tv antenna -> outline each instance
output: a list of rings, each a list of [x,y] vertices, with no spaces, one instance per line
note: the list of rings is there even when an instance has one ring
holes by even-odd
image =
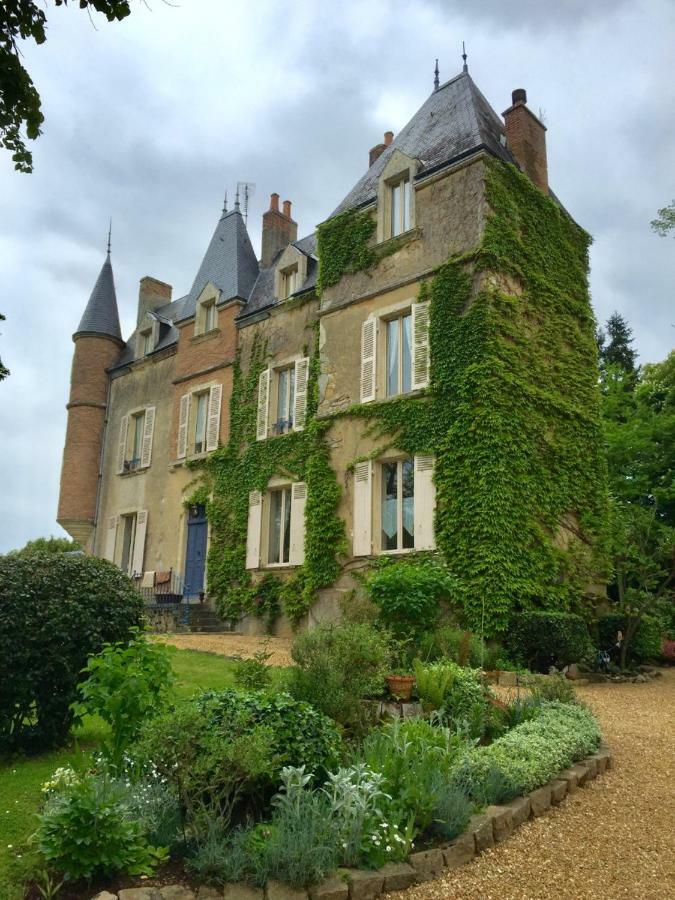
[[[242,210],[245,223],[247,224],[249,200],[255,193],[255,183],[245,182],[237,182],[237,197],[241,199]]]

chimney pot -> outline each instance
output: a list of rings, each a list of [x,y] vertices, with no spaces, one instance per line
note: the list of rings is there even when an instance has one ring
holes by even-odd
[[[394,136],[392,131],[386,131],[384,134],[384,142],[385,146],[389,146],[392,142]]]
[[[279,210],[279,193],[272,193],[270,200],[270,210],[275,211]]]
[[[283,215],[287,217],[287,218],[291,218],[291,201],[285,200],[283,203]]]
[[[522,88],[513,90],[512,95],[512,104],[514,105],[520,102],[527,103],[527,97],[525,89]]]
[[[297,224],[291,217],[291,202],[287,200],[283,202],[283,213],[279,209],[279,197],[278,193],[272,193],[270,209],[263,214],[262,221],[262,242],[261,263],[263,268],[268,268],[280,252],[290,244],[297,240]]]

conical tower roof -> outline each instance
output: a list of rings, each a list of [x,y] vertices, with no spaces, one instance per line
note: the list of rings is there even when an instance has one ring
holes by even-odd
[[[221,292],[221,301],[238,297],[247,300],[259,272],[258,261],[251,243],[243,217],[237,205],[234,210],[222,214],[211,239],[189,293],[185,308],[193,311],[197,299],[207,283],[212,282]]]
[[[91,294],[78,328],[76,334],[84,333],[107,336],[122,341],[122,339],[110,252],[109,250]]]

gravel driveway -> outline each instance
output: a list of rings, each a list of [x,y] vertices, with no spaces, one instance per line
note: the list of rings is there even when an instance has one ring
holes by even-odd
[[[400,900],[566,900],[661,900],[675,893],[675,669],[663,669],[663,677],[646,684],[589,685],[577,691],[599,717],[605,738],[613,750],[614,769],[566,799],[543,817],[527,822],[510,840],[490,850],[454,874],[391,896]]]
[[[286,666],[291,665],[290,651],[291,639],[271,637],[258,637],[235,634],[171,634],[153,635],[153,639],[172,645],[180,649],[190,649],[213,653],[230,657],[252,658],[257,651],[265,649],[270,654],[269,665]]]

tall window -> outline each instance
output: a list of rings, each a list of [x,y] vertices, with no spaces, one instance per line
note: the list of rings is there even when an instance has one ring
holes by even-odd
[[[154,337],[152,328],[141,333],[141,342],[142,352],[144,356],[150,353],[154,350]]]
[[[414,548],[414,463],[412,458],[382,463],[381,468],[382,475],[381,502],[381,550],[391,551]]]
[[[387,396],[392,396],[409,392],[412,386],[411,373],[412,354],[411,349],[411,327],[412,315],[408,313],[398,318],[386,322],[386,376]]]
[[[291,487],[270,491],[270,518],[268,564],[288,563],[290,555],[291,507]]]
[[[207,391],[196,395],[194,445],[194,452],[199,453],[204,452],[206,448],[207,408],[209,395]]]
[[[281,299],[289,297],[299,289],[298,267],[297,265],[282,272],[281,289]]]
[[[121,516],[123,529],[122,538],[122,551],[120,567],[126,573],[131,574],[132,560],[136,526],[136,514]]]
[[[204,327],[203,329],[205,333],[216,328],[217,321],[215,301],[212,301],[204,305]]]
[[[277,396],[277,406],[276,429],[276,434],[283,434],[291,430],[293,425],[293,414],[295,398],[295,367],[293,366],[279,370],[277,382],[278,387]]]
[[[391,214],[390,231],[392,237],[409,230],[411,226],[410,221],[411,199],[411,183],[409,177],[402,179],[391,187]]]
[[[142,446],[145,423],[145,410],[143,412],[136,414],[132,417],[133,422],[132,435],[131,458],[129,460],[129,469],[135,469],[139,467],[141,463]]]

